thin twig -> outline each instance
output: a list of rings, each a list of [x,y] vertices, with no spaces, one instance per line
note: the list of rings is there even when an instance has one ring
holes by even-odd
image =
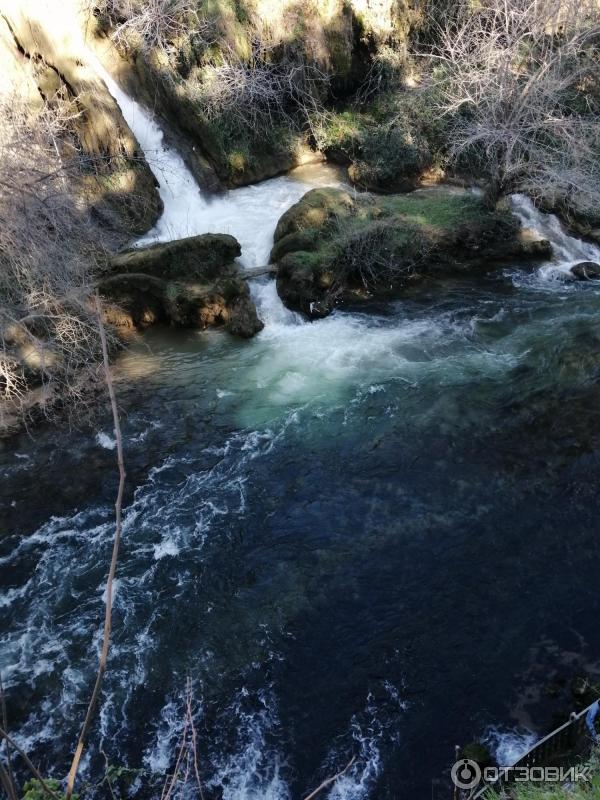
[[[195,776],[200,798],[200,800],[204,800],[204,794],[199,770],[197,744],[197,734],[195,725],[193,720],[192,705],[192,687],[191,678],[188,678],[187,687],[187,712],[191,728],[193,761]]]
[[[117,456],[119,475],[119,484],[115,507],[115,518],[116,524],[112,555],[106,586],[106,604],[103,639],[97,676],[68,777],[65,800],[71,800],[77,772],[99,695],[108,659],[112,621],[113,584],[116,571],[122,528],[122,505],[125,481],[125,473],[122,436],[118,409],[109,361],[107,340],[102,318],[102,308],[99,296],[96,293],[95,300],[102,350],[105,377],[111,405],[117,449]]]
[[[321,792],[337,781],[340,778],[346,774],[356,760],[356,756],[353,756],[344,769],[339,772],[335,775],[324,780],[320,785],[304,798],[304,800],[312,800]]]
[[[17,796],[15,787],[6,769],[0,760],[0,784],[3,788],[9,800],[17,800]]]

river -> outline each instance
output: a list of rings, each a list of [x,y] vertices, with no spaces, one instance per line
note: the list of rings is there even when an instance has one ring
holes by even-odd
[[[114,610],[113,645],[99,712],[82,769],[83,781],[99,781],[106,762],[142,769],[131,791],[138,798],[157,797],[162,776],[173,764],[184,712],[186,680],[192,679],[203,781],[210,796],[234,800],[295,800],[357,755],[353,768],[326,794],[331,800],[446,798],[455,744],[485,736],[507,761],[549,724],[553,708],[542,687],[549,676],[569,675],[576,668],[594,670],[599,644],[597,588],[600,418],[600,285],[564,281],[561,275],[574,260],[600,257],[599,250],[565,235],[556,220],[539,214],[526,199],[515,197],[514,210],[553,241],[556,260],[535,269],[514,263],[479,276],[429,282],[394,303],[362,305],[309,324],[283,307],[269,279],[253,282],[253,293],[266,329],[252,341],[237,341],[220,331],[194,332],[152,329],[121,358],[116,368],[129,482]],[[0,540],[0,665],[7,692],[11,729],[45,774],[64,776],[93,681],[103,613],[103,588],[113,535],[114,443],[108,408],[92,428],[43,430],[0,451],[1,496],[7,528]],[[234,234],[242,243],[242,266],[265,265],[278,217],[311,186],[341,183],[339,172],[320,164],[212,199],[202,195],[178,155],[165,146],[157,125],[106,76],[160,183],[166,213],[143,242],[210,231]]]

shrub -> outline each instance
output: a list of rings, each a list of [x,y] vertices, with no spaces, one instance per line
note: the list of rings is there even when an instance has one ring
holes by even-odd
[[[386,126],[381,125],[367,131],[361,138],[361,154],[354,166],[352,177],[354,181],[367,187],[388,190],[409,188],[414,180],[432,164],[432,157],[427,143],[421,135],[411,133],[408,128],[400,125]]]
[[[6,424],[9,418],[26,414],[32,388],[37,388],[42,400],[58,394],[64,403],[83,400],[87,378],[94,378],[100,352],[97,323],[88,303],[93,271],[98,253],[86,210],[79,206],[74,196],[74,186],[70,170],[77,169],[77,161],[68,154],[63,157],[61,137],[65,135],[72,111],[69,106],[50,107],[46,104],[34,111],[21,96],[0,97],[0,314],[0,425]]]
[[[333,243],[336,254],[331,266],[331,272],[335,277],[332,289],[334,293],[341,287],[359,282],[366,290],[384,290],[388,288],[395,288],[409,280],[415,273],[416,267],[426,259],[429,249],[427,241],[418,225],[403,221],[400,227],[397,219],[369,220],[360,224],[354,217],[336,217],[333,226]]]
[[[489,199],[494,202],[502,192],[524,191],[549,204],[564,203],[576,213],[593,213],[600,203],[600,171],[598,159],[600,144],[600,120],[597,88],[600,76],[600,10],[594,0],[509,0],[503,3],[484,0],[474,8],[466,1],[453,19],[437,25],[437,40],[428,51],[438,67],[434,76],[438,113],[451,119],[450,156],[463,167],[471,162],[474,174],[483,166],[490,185]]]

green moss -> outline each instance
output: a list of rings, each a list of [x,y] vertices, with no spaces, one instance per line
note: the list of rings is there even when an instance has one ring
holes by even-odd
[[[507,209],[491,212],[475,194],[447,187],[436,187],[401,195],[352,195],[340,189],[328,188],[312,190],[284,214],[277,226],[271,260],[278,265],[278,291],[288,306],[312,316],[327,313],[339,299],[351,294],[362,296],[367,292],[388,296],[424,276],[453,273],[478,268],[487,268],[494,259],[526,257],[525,249],[518,235],[519,223]]]
[[[449,194],[447,189],[429,189],[425,192],[383,197],[378,199],[378,204],[385,215],[400,216],[406,220],[416,224],[436,229],[441,233],[452,231],[459,225],[470,220],[475,220],[489,216],[490,212],[483,205],[481,199],[475,195],[459,192],[455,195]],[[494,212],[509,219],[510,213]]]

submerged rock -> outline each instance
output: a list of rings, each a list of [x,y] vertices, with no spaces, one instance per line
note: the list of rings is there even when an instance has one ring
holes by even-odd
[[[579,280],[600,279],[600,264],[590,261],[583,261],[571,267],[570,271],[573,276]]]
[[[228,235],[205,234],[171,242],[157,244],[116,255],[109,262],[108,273],[99,284],[100,292],[112,302],[111,319],[115,317],[114,305],[124,311],[135,327],[142,328],[157,322],[162,322],[181,327],[204,328],[223,325],[234,335],[250,338],[264,327],[259,319],[246,282],[234,259],[241,254],[241,248],[236,239]],[[128,327],[125,319],[117,316],[120,326]]]
[[[355,196],[336,188],[315,189],[309,192],[283,215],[276,228],[271,260],[277,267],[277,289],[285,304],[292,309],[301,311],[310,318],[328,313],[335,305],[355,298],[396,296],[413,283],[428,276],[450,275],[486,268],[506,260],[547,259],[552,252],[550,243],[521,230],[518,220],[507,208],[491,210],[473,193],[448,187],[436,187],[402,195],[375,196],[366,194]]]

